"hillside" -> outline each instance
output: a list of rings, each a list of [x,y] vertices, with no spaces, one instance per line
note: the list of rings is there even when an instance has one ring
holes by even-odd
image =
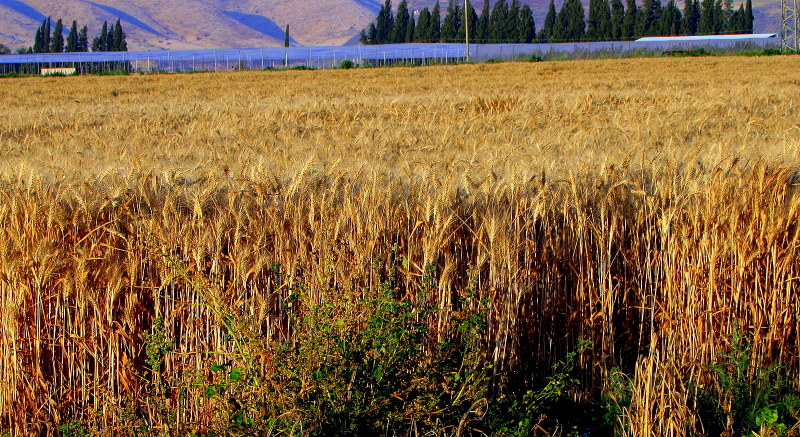
[[[376,15],[381,3],[377,0],[233,0],[25,0],[0,0],[0,42],[13,48],[30,46],[36,29],[44,17],[63,18],[69,24],[73,20],[89,25],[90,34],[96,34],[104,20],[113,21],[120,18],[128,35],[129,49],[134,50],[277,46],[283,44],[285,26],[289,25],[293,45],[341,45],[355,37]],[[773,0],[756,0],[754,4],[756,19],[756,32],[775,32],[779,29],[780,3]],[[537,27],[543,23],[549,0],[521,0],[533,7]],[[433,6],[436,0],[413,0],[409,2],[412,10]],[[484,2],[475,0],[474,5],[480,8]]]
[[[133,50],[275,46],[283,44],[285,26],[289,25],[294,45],[340,45],[355,35],[372,20],[379,6],[371,0],[327,0],[322,6],[315,0],[162,0],[157,2],[150,0],[0,0],[0,42],[14,48],[31,45],[34,32],[45,15],[89,25],[90,34],[96,34],[104,20],[112,21],[120,18],[128,35],[129,47]]]

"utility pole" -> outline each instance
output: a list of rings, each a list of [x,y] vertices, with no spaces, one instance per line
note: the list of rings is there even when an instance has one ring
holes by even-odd
[[[798,4],[797,0],[781,0],[782,11],[781,24],[781,52],[794,51],[798,51]]]
[[[469,33],[469,15],[468,10],[469,0],[464,0],[464,16],[465,32],[466,54],[466,61],[469,62],[470,60]],[[788,0],[781,0],[786,1]],[[797,1],[793,0],[791,1]]]

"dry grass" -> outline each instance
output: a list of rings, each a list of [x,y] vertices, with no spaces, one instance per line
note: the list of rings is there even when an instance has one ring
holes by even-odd
[[[375,260],[403,259],[401,274],[410,291],[421,282],[428,265],[437,266],[438,293],[428,297],[442,310],[431,323],[442,328],[467,285],[492,302],[485,347],[498,375],[517,367],[544,369],[585,338],[594,346],[582,359],[584,389],[577,398],[592,398],[608,370],[618,366],[636,376],[635,385],[653,393],[635,399],[630,411],[633,436],[646,431],[682,435],[695,422],[683,397],[662,391],[713,358],[737,325],[753,336],[757,359],[798,365],[799,198],[797,192],[800,137],[796,109],[800,88],[797,57],[586,61],[431,68],[156,76],[9,79],[1,82],[0,161],[0,428],[22,435],[52,431],[54,426],[75,419],[110,431],[121,425],[126,405],[146,394],[143,344],[155,317],[164,317],[168,335],[178,339],[175,353],[167,354],[163,374],[176,378],[190,370],[204,372],[217,353],[235,353],[214,312],[234,313],[255,323],[266,343],[293,337],[285,304],[290,288],[279,284],[269,267],[280,262],[288,284],[304,283],[301,305],[333,301],[344,291],[372,287],[378,279],[368,273]],[[165,401],[175,416],[154,425],[176,432],[206,421],[213,405],[192,388]],[[155,421],[160,415],[152,405],[135,413]]]

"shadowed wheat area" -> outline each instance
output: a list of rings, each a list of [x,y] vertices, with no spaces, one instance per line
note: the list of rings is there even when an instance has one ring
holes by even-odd
[[[4,79],[0,83],[0,431],[14,436],[88,432],[104,435],[227,435],[404,433],[414,435],[519,435],[570,432],[558,409],[601,411],[608,423],[587,425],[599,435],[686,435],[745,432],[752,425],[736,418],[740,393],[726,379],[733,361],[743,370],[740,383],[754,385],[776,363],[796,382],[798,364],[800,248],[798,173],[800,158],[800,57],[728,58],[611,60],[404,68],[214,74]]]

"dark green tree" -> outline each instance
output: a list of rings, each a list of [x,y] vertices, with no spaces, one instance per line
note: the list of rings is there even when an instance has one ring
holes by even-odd
[[[406,0],[401,0],[395,15],[394,24],[391,31],[389,39],[389,43],[404,43],[407,35],[410,17]]]
[[[568,42],[583,40],[585,35],[585,12],[582,4],[580,0],[566,0],[556,18],[556,40]]]
[[[405,42],[412,43],[410,42],[415,42],[415,36],[416,24],[414,19],[413,12],[409,17],[409,21],[408,23],[407,30],[405,38]]]
[[[284,43],[284,47],[290,47],[290,42],[289,25],[287,24],[285,28],[285,34]]]
[[[746,0],[745,13],[744,18],[745,16],[744,24],[745,22],[745,33],[753,33],[754,25],[754,17],[752,5],[752,0]]]
[[[93,52],[103,52],[110,51],[110,48],[108,44],[109,34],[108,29],[108,25],[107,21],[104,21],[101,31],[100,35],[93,40],[92,49]]]
[[[539,40],[542,42],[552,42],[554,39],[554,31],[556,24],[557,12],[554,4],[554,0],[550,0],[550,2],[547,15],[546,15],[542,30],[539,35]]]
[[[106,34],[106,38],[105,45],[107,49],[107,51],[115,51],[113,43],[114,43],[113,37],[114,35],[114,27],[115,26],[111,25]]]
[[[697,34],[702,35],[710,35],[715,33],[715,0],[702,0],[701,6],[700,17],[698,21]]]
[[[434,41],[429,41],[431,21],[431,16],[430,11],[426,6],[420,13],[416,24],[415,31],[415,35],[414,39],[418,42],[429,43]]]
[[[88,52],[89,48],[88,30],[88,26],[83,26],[79,34],[78,39],[78,45],[77,52]]]
[[[78,41],[79,35],[78,33],[77,22],[73,21],[67,38],[66,47],[66,52],[78,52]]]
[[[461,26],[461,11],[459,4],[456,0],[449,0],[447,12],[441,27],[441,42],[447,42],[449,43],[456,42],[459,30]]]
[[[60,18],[57,22],[51,39],[50,50],[51,53],[62,53],[64,50],[64,42],[63,27],[63,23]]]
[[[127,36],[122,27],[120,20],[118,19],[115,24],[113,29],[112,44],[112,51],[127,51],[127,45],[126,36]],[[286,35],[288,40],[288,25],[287,27]]]
[[[654,36],[663,34],[663,29],[661,29],[661,15],[662,9],[660,0],[644,0],[638,19],[636,34],[642,36]]]
[[[391,34],[394,24],[394,19],[391,7],[391,0],[385,0],[385,1],[380,10],[377,19],[375,44],[385,44],[390,42]]]
[[[35,53],[42,53],[43,51],[43,26],[39,26],[36,31],[35,35],[34,44],[31,50]]]
[[[518,36],[520,32],[521,4],[520,6],[519,0],[512,0],[506,19],[505,30],[506,28],[507,42],[519,43]]]
[[[503,0],[498,0],[493,9],[490,16],[489,30],[490,42],[500,43],[506,41],[509,37],[507,29],[507,18],[509,13],[508,4]]]
[[[13,52],[8,47],[3,44],[0,43],[0,55],[5,55],[10,54]]]
[[[51,34],[52,28],[50,15],[45,20],[45,22],[43,34],[44,38],[43,43],[43,52],[49,52],[51,45]]]
[[[590,0],[589,12],[587,22],[586,39],[590,41],[603,41],[611,39],[611,10],[607,0]]]
[[[490,37],[489,30],[491,8],[489,0],[484,0],[484,2],[478,24],[475,30],[475,36],[474,40],[477,42],[488,42]]]
[[[431,21],[429,38],[430,42],[439,42],[441,39],[441,11],[439,1],[437,0],[431,14]]]
[[[468,0],[467,1],[468,12],[467,13],[470,36],[470,43],[474,43],[476,41],[475,36],[475,30],[478,26],[479,18],[476,11],[471,4],[472,3]],[[466,35],[466,27],[463,22],[463,17],[462,20],[462,24],[459,29],[457,37],[457,41],[461,42],[465,41]],[[463,16],[463,9],[462,11],[462,18]]]
[[[530,43],[534,41],[536,37],[536,27],[532,9],[527,4],[522,7],[517,39],[521,43]]]
[[[698,30],[698,26],[700,18],[700,11],[699,0],[685,0],[682,20],[681,33],[684,35],[695,35]]]
[[[640,12],[636,3],[635,0],[626,0],[626,8],[623,22],[622,35],[623,40],[627,40],[636,39],[638,36],[636,26],[638,21],[638,16]]]
[[[669,0],[669,1],[662,11],[660,26],[664,35],[669,35],[676,36],[681,34],[682,18],[680,10],[675,3],[675,0]]]
[[[731,33],[736,26],[735,19],[734,15],[735,11],[733,7],[733,0],[722,0],[722,21],[720,24],[719,33]]]
[[[621,40],[623,32],[623,24],[625,16],[624,7],[621,0],[611,0],[610,9],[611,7],[610,38],[612,40]]]
[[[713,34],[719,34],[723,32],[727,27],[727,16],[724,10],[723,0],[716,0],[714,4],[714,29]]]
[[[34,44],[32,48],[33,53],[48,53],[50,50],[50,44],[51,38],[50,34],[51,30],[51,24],[50,17],[45,18],[37,30],[35,35]]]

